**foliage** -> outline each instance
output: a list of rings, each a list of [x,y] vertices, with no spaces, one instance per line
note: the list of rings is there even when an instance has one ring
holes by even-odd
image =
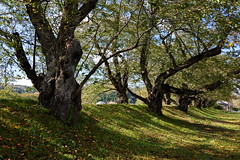
[[[12,92],[12,89],[10,88],[6,88],[2,90],[0,90],[0,98],[5,99],[15,99],[20,98],[19,94],[15,93],[17,92]]]
[[[239,114],[232,114],[212,108],[200,110],[196,108],[190,108],[189,113],[183,113],[173,106],[164,107],[163,113],[167,116],[159,118],[147,110],[145,105],[85,105],[83,111],[80,116],[80,123],[73,127],[66,126],[61,123],[45,109],[39,106],[35,100],[21,99],[22,100],[4,99],[0,99],[0,158],[3,159],[150,159],[182,159],[187,160],[194,159],[199,160],[204,159],[223,160],[225,159],[238,160],[240,156],[238,139],[240,131],[239,128]]]
[[[111,102],[109,101],[116,102],[117,96],[116,97],[116,92],[112,91],[113,92],[103,93],[100,95],[99,96],[98,101]]]
[[[83,90],[82,98],[82,102],[85,104],[94,104],[99,101],[103,101],[107,103],[108,102],[116,102],[117,100],[117,95],[115,90],[113,86],[107,81],[102,81],[104,82],[97,82],[89,84],[87,84]],[[127,95],[129,99],[129,103],[131,103],[135,104],[136,100],[136,98],[132,96],[128,93]]]
[[[4,0],[0,2],[1,4],[0,13],[1,11],[0,18],[0,25],[1,23],[0,32],[1,36],[0,41],[1,46],[0,51],[0,62],[1,68],[5,68],[4,69],[0,71],[0,78],[2,77],[6,77],[8,78],[10,82],[17,78],[20,78],[27,75],[20,69],[22,69],[17,61],[17,58],[14,56],[13,43],[10,37],[12,33],[16,32],[20,33],[23,39],[24,44],[24,48],[26,51],[27,56],[32,64],[33,46],[33,42],[32,44],[33,38],[35,36],[31,36],[29,35],[34,35],[34,31],[33,27],[29,23],[29,17],[28,17],[23,4],[22,1],[18,1],[14,0],[6,1]],[[42,58],[39,54],[38,57],[40,63],[37,63],[37,68],[39,72],[42,68],[42,65],[40,61]],[[38,46],[38,53],[40,52]]]
[[[9,85],[8,87],[4,87],[6,88],[0,90],[0,98],[3,99],[16,100],[17,102],[17,100],[21,101],[23,99],[30,99],[31,102],[32,99],[37,100],[38,98],[39,93],[38,92],[32,93],[23,93],[19,94],[19,93],[13,91],[13,90]]]
[[[234,93],[232,92],[237,92],[238,85],[237,76],[233,74],[231,74],[231,72],[238,69],[240,64],[240,60],[239,62],[238,59],[224,55],[217,55],[219,56],[208,58],[210,59],[205,60],[194,65],[176,74],[172,77],[167,80],[167,83],[179,88],[183,88],[183,84],[187,85],[188,90],[189,89],[196,90],[201,90],[205,91],[204,95],[209,98],[211,99],[220,100],[220,99],[228,101],[234,97],[230,96]],[[224,83],[211,91],[207,91],[203,86],[208,85],[216,82],[220,81]]]
[[[0,39],[1,49],[0,64],[2,69],[0,73],[1,82],[7,84],[9,77],[13,76],[14,64],[19,65],[26,73],[40,93],[40,103],[51,110],[63,121],[75,115],[69,115],[81,110],[81,102],[96,102],[95,96],[105,90],[104,86],[95,85],[95,80],[97,84],[108,75],[109,79],[118,92],[127,93],[128,80],[131,82],[133,90],[137,90],[136,86],[141,85],[142,92],[136,96],[147,104],[155,112],[161,113],[161,102],[165,93],[170,89],[164,89],[165,82],[180,89],[185,82],[190,89],[202,89],[201,87],[216,80],[221,82],[231,77],[229,81],[218,90],[204,95],[209,97],[229,99],[232,92],[237,90],[239,78],[228,74],[232,69],[236,69],[239,65],[239,2],[233,1],[206,1],[202,0],[186,1],[143,0],[113,1],[106,0],[64,1],[55,0],[49,1],[30,1],[26,0],[18,1],[0,1],[2,5],[0,17]],[[104,73],[104,69],[99,67],[104,63],[108,74]],[[93,78],[89,79],[95,72],[99,73]],[[143,88],[144,83],[147,90],[146,95]],[[217,55],[221,56],[209,58]],[[74,108],[75,112],[70,112]]]
[[[199,79],[204,81],[205,84],[216,81],[220,81],[221,82],[229,80],[229,82],[223,97],[229,97],[234,89],[234,80],[226,79],[229,75],[229,70],[233,69],[237,66],[232,66],[228,64],[234,56],[234,61],[239,61],[236,57],[236,52],[226,53],[232,45],[229,46],[231,36],[234,36],[239,30],[236,24],[240,21],[236,18],[239,13],[237,6],[237,3],[216,3],[212,1],[179,1],[179,3],[172,1],[165,2],[161,1],[148,1],[143,6],[144,12],[139,16],[144,23],[141,29],[148,27],[153,27],[145,36],[143,40],[143,45],[134,59],[134,60],[140,64],[136,73],[141,75],[144,83],[147,89],[148,94],[147,98],[137,95],[136,96],[146,104],[155,112],[161,114],[162,103],[163,95],[171,90],[171,86],[166,85],[163,83],[170,83],[178,89],[184,86],[196,87],[197,85],[201,85],[202,81],[196,81],[195,76],[205,77]],[[222,56],[217,60],[211,57],[217,56],[218,55]],[[221,57],[230,56],[225,59]],[[192,68],[194,64],[196,68]],[[204,90],[203,86],[200,90]],[[206,60],[209,63],[205,64]],[[215,67],[210,66],[215,64]],[[195,81],[198,83],[191,83]]]
[[[100,80],[97,81],[99,82],[91,83],[86,85],[83,90],[82,99],[83,103],[88,103],[86,104],[91,103],[89,104],[94,103],[96,103],[98,100],[100,95],[103,94],[108,91],[113,90],[111,85],[108,84],[108,80],[107,82],[105,81],[100,82]]]

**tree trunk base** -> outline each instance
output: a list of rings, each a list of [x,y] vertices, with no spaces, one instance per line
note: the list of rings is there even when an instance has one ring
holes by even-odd
[[[42,85],[39,96],[39,101],[42,106],[50,110],[50,112],[64,123],[69,125],[73,125],[77,123],[78,114],[81,110],[82,109],[81,100],[81,95],[75,95],[78,86],[77,82],[73,79],[58,79],[55,81],[50,83],[46,83]]]
[[[187,95],[181,95],[179,99],[179,104],[178,108],[182,111],[184,112],[188,112],[188,106],[190,105],[191,101],[189,96]]]
[[[117,92],[117,104],[128,104],[128,100],[129,100],[127,95],[125,91],[125,93],[121,93]]]
[[[149,98],[148,106],[151,111],[160,116],[163,116],[162,109],[162,107],[163,95],[161,96],[153,97]]]

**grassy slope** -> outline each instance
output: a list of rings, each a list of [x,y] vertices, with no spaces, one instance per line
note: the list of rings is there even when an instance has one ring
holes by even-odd
[[[48,113],[46,109],[40,108],[35,100],[20,99],[14,100],[0,99],[0,159],[93,159],[182,159],[186,160],[191,159],[200,159],[204,160],[211,159],[227,159],[236,160],[240,159],[240,152],[239,148],[240,136],[240,114],[231,114],[211,108],[200,110],[192,107],[187,114],[180,111],[173,107],[164,107],[164,117],[157,117],[153,114],[147,111],[146,106],[112,105],[85,105],[80,117],[80,123],[73,127],[68,127],[63,125]]]

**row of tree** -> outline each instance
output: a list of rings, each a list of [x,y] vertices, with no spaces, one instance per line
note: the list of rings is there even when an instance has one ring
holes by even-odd
[[[128,103],[128,93],[143,101],[155,113],[162,115],[162,100],[171,101],[171,93],[179,95],[179,105],[182,110],[187,111],[187,107],[193,99],[201,106],[206,99],[199,98],[209,91],[213,91],[221,86],[228,95],[235,89],[239,81],[239,42],[239,2],[233,1],[198,0],[194,1],[180,0],[90,0],[24,0],[20,1],[14,0],[9,1],[3,0],[1,4],[0,23],[0,41],[2,45],[1,54],[1,65],[5,63],[5,68],[14,62],[23,70],[39,92],[39,101],[45,107],[49,108],[51,112],[64,122],[76,123],[78,112],[82,109],[81,101],[84,88],[92,83],[109,80],[116,90],[119,103]],[[137,86],[144,87],[148,93],[146,97],[136,92]]]

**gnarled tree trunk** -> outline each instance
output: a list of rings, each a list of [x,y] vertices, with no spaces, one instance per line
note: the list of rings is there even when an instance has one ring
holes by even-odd
[[[148,104],[148,106],[151,110],[152,112],[156,113],[156,114],[161,116],[163,115],[162,110],[162,104],[163,98],[163,94],[159,94],[155,96],[149,96],[147,106]]]
[[[54,63],[51,61],[48,66],[46,75],[44,79],[38,89],[40,93],[39,97],[39,101],[44,107],[49,108],[51,112],[52,112],[64,122],[67,122],[71,116],[73,121],[75,121],[76,116],[70,114],[81,110],[80,95],[76,95],[76,92],[79,86],[75,79],[74,74],[78,63],[81,57],[82,53],[81,47],[78,41],[73,39],[72,41],[71,39],[65,42],[64,46],[66,46],[64,50],[60,50],[56,53],[54,57],[55,59]]]
[[[22,68],[26,73],[28,77],[33,83],[36,89],[40,92],[39,101],[44,107],[48,108],[51,112],[65,123],[69,123],[74,124],[76,121],[78,112],[81,110],[81,92],[83,85],[86,81],[80,85],[76,82],[74,75],[77,65],[80,60],[82,55],[82,51],[80,43],[74,37],[74,32],[76,28],[84,18],[88,15],[90,11],[94,9],[98,0],[87,0],[81,3],[78,1],[64,1],[62,9],[59,13],[61,17],[60,25],[57,33],[53,33],[53,29],[45,15],[45,11],[49,2],[42,4],[44,1],[33,0],[25,4],[26,10],[29,16],[31,22],[35,29],[42,51],[43,56],[46,58],[47,72],[45,75],[36,75],[35,66],[31,67],[24,51],[21,39],[18,33],[14,33],[12,37],[14,41],[15,54]],[[42,7],[46,5],[44,10]]]

